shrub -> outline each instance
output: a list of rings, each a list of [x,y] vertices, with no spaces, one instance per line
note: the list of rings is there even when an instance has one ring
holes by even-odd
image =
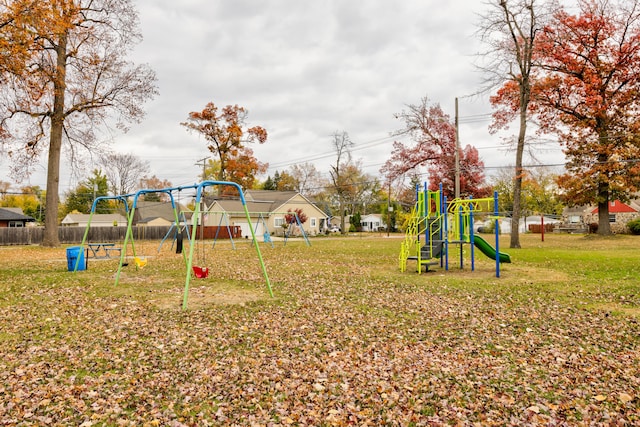
[[[636,219],[632,220],[627,223],[627,226],[632,234],[635,235],[640,235],[640,217]]]

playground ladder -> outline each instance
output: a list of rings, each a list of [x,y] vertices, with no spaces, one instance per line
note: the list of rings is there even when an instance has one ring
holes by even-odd
[[[399,265],[401,272],[406,271],[407,262],[409,259],[416,260],[417,264],[417,270],[420,274],[423,266],[433,265],[434,246],[432,237],[441,233],[442,216],[437,211],[425,212],[423,194],[420,193],[416,204],[412,210],[412,213],[406,228],[405,237],[402,242],[399,257]],[[420,235],[426,233],[430,237],[424,246],[428,245],[428,255],[425,256],[427,251],[423,251],[421,246]],[[425,216],[424,213],[430,213],[430,216]]]

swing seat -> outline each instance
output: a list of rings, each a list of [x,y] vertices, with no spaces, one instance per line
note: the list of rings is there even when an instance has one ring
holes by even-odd
[[[197,278],[206,278],[208,277],[209,269],[206,267],[191,266],[196,277]]]
[[[147,260],[146,258],[134,257],[134,259],[135,263],[138,268],[142,268],[146,266],[147,264]]]

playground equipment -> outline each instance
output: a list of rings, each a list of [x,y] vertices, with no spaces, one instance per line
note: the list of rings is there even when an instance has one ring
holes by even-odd
[[[469,199],[455,199],[448,203],[442,191],[442,184],[438,191],[429,191],[425,182],[423,191],[416,185],[416,203],[413,209],[400,250],[399,263],[401,271],[406,271],[408,260],[415,261],[418,274],[424,269],[428,272],[430,266],[439,265],[449,270],[449,255],[451,245],[459,245],[460,263],[460,269],[464,266],[463,248],[466,243],[470,245],[471,270],[475,270],[475,248],[479,249],[482,253],[496,261],[496,277],[500,277],[500,263],[511,263],[509,254],[499,252],[498,195],[496,191],[493,198]],[[474,214],[481,213],[490,213],[494,211],[491,219],[495,221],[495,248],[479,236],[475,235],[473,226]]]
[[[257,230],[261,227],[262,227],[263,242],[265,243],[269,243],[273,249],[274,246],[268,226],[266,221],[263,215],[263,213],[259,213],[259,216],[255,226],[256,234],[259,234]]]
[[[218,226],[216,230],[212,247],[215,247],[222,225],[224,219],[226,229],[232,248],[235,249],[235,245],[233,237],[233,233],[230,226],[229,219],[229,215],[225,212],[221,212],[219,216],[220,216]]]
[[[176,245],[176,253],[182,253],[182,240],[185,232],[187,235],[187,239],[190,239],[189,230],[186,219],[184,212],[181,211],[179,214],[179,223],[172,222],[170,227],[166,234],[163,238],[160,243],[157,251],[159,253],[163,245],[167,238],[173,234],[172,246],[170,247],[173,249],[174,242]]]
[[[197,219],[200,214],[200,207],[204,189],[211,186],[230,186],[236,189],[240,199],[253,241],[255,241],[255,235],[243,192],[240,186],[234,182],[216,181],[204,181],[190,186],[172,187],[157,189],[146,189],[140,190],[134,194],[99,197],[94,200],[82,243],[79,250],[84,252],[84,246],[86,242],[92,218],[98,201],[105,199],[117,199],[123,201],[127,214],[127,227],[121,252],[119,266],[115,278],[115,286],[119,281],[122,267],[126,265],[126,249],[130,244],[136,268],[140,268],[148,263],[148,259],[137,254],[134,242],[132,224],[139,197],[151,193],[162,193],[167,194],[171,202],[174,214],[175,225],[180,223],[173,192],[188,189],[195,189],[196,193],[192,229],[188,235],[189,249],[188,257],[183,251],[182,256],[186,266],[186,274],[182,308],[186,309],[190,282],[193,274],[200,279],[208,276],[209,269],[205,267],[195,266],[193,262],[195,245],[193,241],[196,235]],[[273,292],[259,246],[255,245],[257,255],[270,296],[273,297]],[[74,272],[79,269],[81,257],[77,256],[74,265]],[[133,199],[129,208],[130,198]]]
[[[213,186],[230,186],[236,189],[240,199],[249,227],[253,239],[255,242],[255,235],[242,189],[237,183],[221,181],[205,181],[189,186],[174,187],[156,190],[140,190],[134,195],[132,207],[129,216],[128,227],[125,239],[124,246],[126,247],[129,238],[132,234],[131,232],[132,222],[139,196],[144,194],[161,192],[169,195],[174,211],[176,224],[179,223],[178,215],[175,207],[175,202],[172,193],[174,191],[181,191],[187,189],[196,189],[195,207],[192,219],[192,228],[189,241],[189,253],[187,257],[183,252],[183,257],[186,257],[186,274],[182,308],[186,310],[187,304],[189,287],[192,275],[202,278],[208,276],[208,267],[193,266],[195,245],[193,241],[196,236],[196,229],[201,211],[201,205],[204,189]],[[270,296],[273,297],[273,293],[269,279],[259,246],[255,245],[257,255]],[[121,259],[121,265],[116,276],[116,285],[118,282],[122,264]]]
[[[128,201],[132,194],[125,194],[127,195],[107,196],[101,196],[94,199],[89,216],[83,237],[80,247],[80,250],[83,254],[85,251],[85,244],[87,244],[89,231],[90,230],[91,222],[97,206],[100,201],[105,200],[114,200],[122,202],[126,213],[127,217],[129,216],[129,208]],[[78,271],[80,263],[80,256],[76,260],[75,265],[72,271]]]
[[[255,220],[255,225],[250,221],[247,223],[253,227],[253,233],[251,243],[256,245],[258,242],[256,236],[262,236],[262,241],[274,248],[274,244],[269,227],[267,218],[275,216],[281,216],[289,219],[283,235],[283,240],[285,247],[295,228],[299,231],[301,236],[304,240],[307,246],[311,246],[311,243],[300,219],[297,213],[292,211],[284,212],[257,212],[253,211],[249,213]],[[219,217],[219,224],[214,241],[214,247],[217,238],[218,232],[221,228],[220,225],[224,218],[230,217],[232,218],[240,215],[244,215],[244,212],[226,211],[211,211],[210,215],[214,217]],[[232,245],[235,250],[235,246],[232,239]]]

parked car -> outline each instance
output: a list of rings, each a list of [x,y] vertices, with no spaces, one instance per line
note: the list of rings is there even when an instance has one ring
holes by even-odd
[[[333,233],[337,233],[341,231],[340,229],[341,228],[337,226],[333,226],[329,228],[329,232]]]

